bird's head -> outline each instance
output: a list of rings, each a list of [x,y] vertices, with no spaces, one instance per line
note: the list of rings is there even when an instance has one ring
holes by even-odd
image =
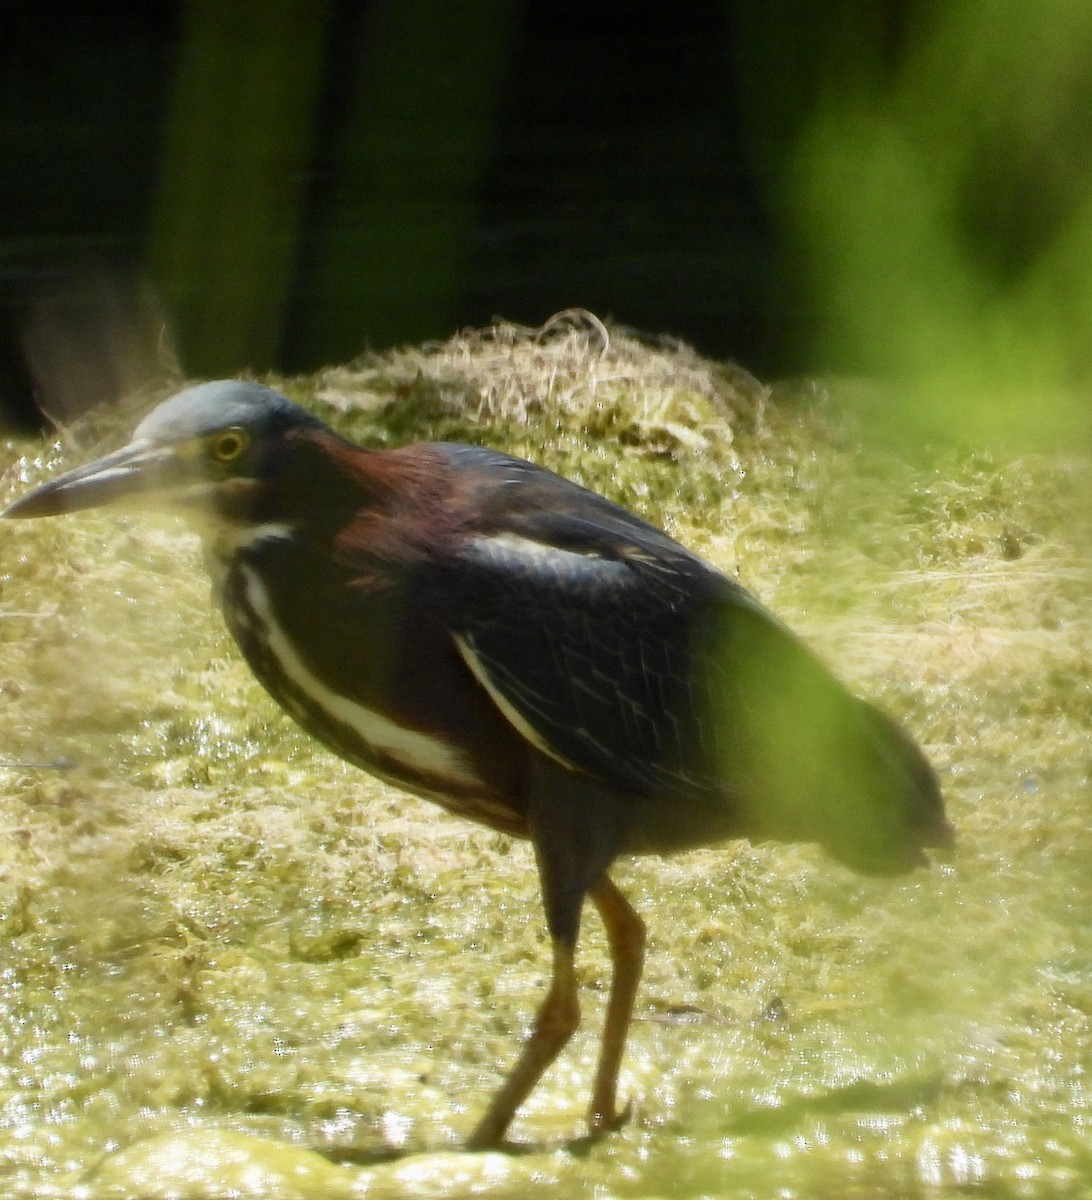
[[[184,511],[195,516],[229,521],[249,519],[285,462],[293,456],[302,431],[330,432],[318,419],[270,388],[243,381],[216,381],[187,388],[157,406],[138,425],[126,447],[44,483],[11,505],[2,515],[12,518],[47,516],[91,508],[120,505]]]

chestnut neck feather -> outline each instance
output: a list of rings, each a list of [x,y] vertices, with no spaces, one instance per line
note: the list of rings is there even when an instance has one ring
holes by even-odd
[[[299,535],[331,540],[356,556],[408,560],[427,552],[431,548],[450,544],[459,524],[451,509],[453,473],[445,458],[425,443],[393,450],[370,450],[357,447],[325,429],[296,429],[285,439],[281,460],[265,486],[252,521],[282,520],[294,524]]]

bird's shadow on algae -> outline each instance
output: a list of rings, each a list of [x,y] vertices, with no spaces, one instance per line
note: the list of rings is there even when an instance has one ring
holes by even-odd
[[[808,1118],[858,1112],[904,1112],[926,1106],[938,1100],[944,1088],[944,1077],[940,1073],[882,1083],[860,1080],[816,1094],[801,1097],[779,1105],[755,1107],[731,1118],[723,1129],[729,1136],[770,1135],[784,1134]]]
[[[940,1073],[883,1082],[860,1080],[774,1106],[756,1106],[731,1117],[722,1128],[724,1135],[734,1137],[783,1135],[810,1118],[861,1112],[906,1112],[933,1104],[941,1097],[946,1082]],[[574,1158],[583,1158],[633,1117],[628,1106],[617,1128],[571,1138],[513,1141],[505,1140],[496,1147],[497,1151],[514,1158],[564,1151]],[[311,1146],[315,1153],[337,1165],[369,1167],[410,1159],[420,1154],[420,1149],[367,1146]]]
[[[513,1158],[518,1158],[564,1151],[576,1158],[586,1157],[593,1149],[630,1119],[631,1113],[628,1107],[623,1119],[616,1127],[592,1134],[585,1134],[573,1138],[511,1141],[506,1139],[494,1147],[496,1151]],[[339,1146],[311,1146],[315,1153],[337,1165],[364,1167],[376,1166],[412,1158],[423,1153],[419,1147],[409,1148]]]

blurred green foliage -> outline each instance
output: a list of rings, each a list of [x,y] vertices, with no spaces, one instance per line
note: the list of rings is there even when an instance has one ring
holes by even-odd
[[[900,403],[888,407],[917,434],[1057,445],[1088,431],[1089,324],[1092,319],[1092,76],[1092,8],[1079,0],[1043,0],[1022,4],[962,0],[958,4],[918,6],[893,61],[885,63],[876,39],[861,38],[859,23],[843,36],[845,54],[834,54],[839,33],[828,36],[827,61],[841,66],[823,77],[812,119],[796,141],[788,203],[812,276],[812,297],[818,305],[817,365],[846,365],[893,380]]]
[[[152,277],[164,297],[177,343],[212,371],[232,373],[247,365],[275,361],[289,300],[315,110],[321,85],[322,55],[329,5],[303,0],[278,0],[262,6],[223,6],[211,0],[190,0],[186,5],[151,223],[148,257]]]

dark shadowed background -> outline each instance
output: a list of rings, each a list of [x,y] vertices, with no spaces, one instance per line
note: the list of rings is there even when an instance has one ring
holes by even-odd
[[[500,317],[535,325],[563,307],[582,306],[653,333],[666,332],[763,374],[892,372],[962,396],[1003,369],[1021,388],[1084,397],[1091,248],[1092,18],[1076,5],[1033,0],[999,22],[986,0],[836,0],[820,6],[796,0],[645,6],[593,0],[264,0],[31,4],[6,4],[0,80],[0,405],[6,424],[38,422],[41,408],[59,418],[172,371],[194,377],[271,370],[294,373]]]

